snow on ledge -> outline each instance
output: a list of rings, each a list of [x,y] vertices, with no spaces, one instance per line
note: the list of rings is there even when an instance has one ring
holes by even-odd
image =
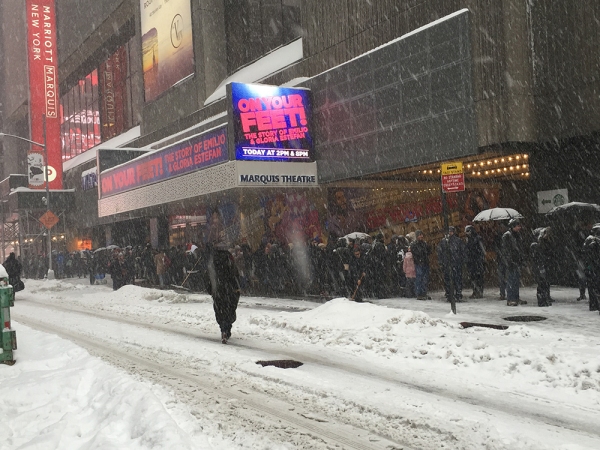
[[[138,125],[121,134],[114,137],[68,160],[63,163],[63,171],[65,172],[89,161],[96,158],[97,150],[103,148],[117,149],[122,146],[141,136],[141,127]]]
[[[302,60],[303,56],[303,52],[302,37],[275,50],[254,62],[242,68],[225,79],[221,83],[213,93],[208,97],[204,103],[205,106],[226,97],[226,85],[231,82],[250,83],[259,81],[296,62]]]

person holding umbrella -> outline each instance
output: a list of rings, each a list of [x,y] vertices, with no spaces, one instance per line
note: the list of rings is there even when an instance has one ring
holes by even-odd
[[[508,273],[506,263],[503,252],[503,238],[506,232],[507,232],[504,223],[523,218],[523,216],[516,210],[512,208],[496,207],[482,211],[473,218],[473,222],[488,222],[493,221],[498,224],[498,233],[494,241],[494,250],[496,254],[496,258],[500,293],[500,300],[506,300],[506,289]]]
[[[511,219],[508,224],[509,230],[504,233],[502,237],[502,246],[501,250],[504,261],[506,265],[507,277],[506,293],[508,306],[519,306],[520,271],[523,261],[522,244],[520,232],[522,227],[519,219]]]

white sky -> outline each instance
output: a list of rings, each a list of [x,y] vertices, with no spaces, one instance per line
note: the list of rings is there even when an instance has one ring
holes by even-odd
[[[272,408],[343,434],[346,426],[371,431],[363,437],[375,448],[385,448],[382,436],[417,449],[600,449],[600,340],[599,313],[588,311],[587,302],[576,302],[577,288],[551,288],[556,302],[550,309],[535,306],[535,288],[522,289],[521,297],[529,304],[512,308],[497,299],[497,291],[487,290],[485,299],[458,304],[458,315],[452,315],[440,292],[432,294],[434,301],[391,299],[359,304],[338,298],[324,304],[297,300],[242,297],[230,345],[221,345],[210,298],[201,294],[186,294],[127,286],[115,292],[108,285],[90,286],[87,279],[59,281],[25,280],[27,290],[19,292],[11,312],[18,343],[15,366],[0,365],[0,449],[250,449],[335,448],[313,442],[303,433],[289,430],[252,412],[252,399],[277,398],[282,406]],[[264,368],[255,361],[267,359],[295,359],[305,364],[297,369]],[[158,363],[170,372],[157,376],[141,362],[132,362],[116,352]],[[523,324],[505,321],[501,318],[516,314],[546,316],[548,320]],[[510,325],[506,331],[484,328],[461,328],[460,321]],[[26,324],[71,337],[88,350],[53,334],[35,330]]]

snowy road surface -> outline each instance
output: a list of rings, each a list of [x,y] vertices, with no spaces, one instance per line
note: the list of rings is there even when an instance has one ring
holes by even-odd
[[[115,292],[104,286],[91,286],[69,281],[29,281],[27,290],[19,294],[12,312],[14,321],[27,327],[64,337],[142,382],[164,387],[180,409],[188,410],[199,426],[189,431],[191,443],[197,435],[217,435],[233,448],[372,449],[514,449],[600,448],[597,418],[600,412],[600,366],[597,355],[598,315],[585,310],[585,305],[570,300],[572,290],[565,289],[553,292],[558,301],[551,309],[534,308],[532,298],[526,307],[511,308],[490,298],[458,305],[458,316],[448,314],[449,306],[439,300],[425,302],[403,299],[378,300],[360,305],[340,298],[324,304],[286,299],[242,298],[230,345],[221,345],[209,296],[127,286]],[[548,321],[524,324],[502,321],[503,316],[518,314],[544,314]],[[256,361],[290,359],[304,363],[297,370],[260,366]],[[459,327],[461,320],[509,325],[509,330]]]

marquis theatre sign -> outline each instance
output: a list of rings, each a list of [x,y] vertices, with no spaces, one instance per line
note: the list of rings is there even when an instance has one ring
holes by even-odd
[[[253,84],[229,83],[227,87],[232,144],[232,152],[236,160],[253,161],[306,162],[314,161],[313,139],[311,134],[310,121],[311,108],[310,91],[306,89],[291,88]]]
[[[286,162],[273,162],[268,164],[258,161],[236,161],[236,171],[237,185],[240,187],[317,187],[318,185],[316,162],[300,164],[290,164]]]

